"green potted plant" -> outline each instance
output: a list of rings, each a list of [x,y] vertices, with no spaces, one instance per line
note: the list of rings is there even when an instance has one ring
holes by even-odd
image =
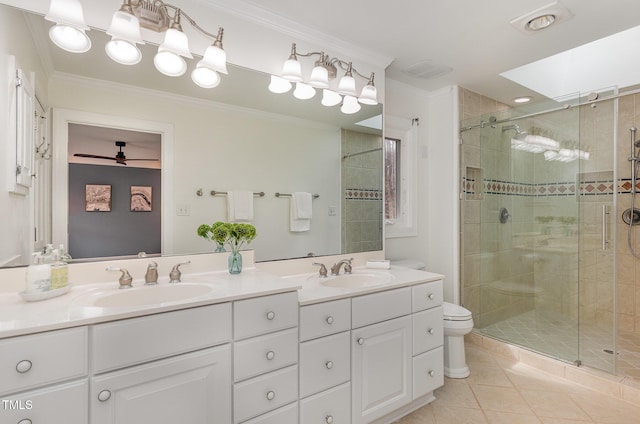
[[[237,274],[241,272],[242,268],[242,257],[240,253],[240,249],[245,243],[250,244],[255,238],[257,234],[254,226],[247,223],[233,223],[217,222],[212,225],[203,224],[198,227],[197,231],[198,235],[208,240],[216,243],[217,247],[216,252],[224,251],[224,244],[228,245],[231,251],[229,257],[229,272],[232,274]]]

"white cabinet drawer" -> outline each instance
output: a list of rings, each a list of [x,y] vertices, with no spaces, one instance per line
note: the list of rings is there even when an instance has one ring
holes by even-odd
[[[256,376],[260,374],[290,365],[298,363],[298,334],[297,327],[289,330],[257,337],[235,343],[234,348],[234,380],[237,381]]]
[[[411,313],[411,287],[403,288],[377,293],[352,298],[352,328],[357,328],[374,323],[384,321]]]
[[[413,358],[413,399],[416,399],[444,385],[443,347],[438,348],[422,354]]]
[[[4,403],[0,408],[0,422],[4,424],[41,423],[86,424],[88,420],[88,407],[87,403],[88,393],[88,379],[83,380],[66,383],[44,389],[21,393],[19,396],[11,396],[3,399]]]
[[[290,367],[257,377],[234,385],[234,423],[240,423],[252,418],[290,403],[296,400],[298,395],[298,387],[297,383],[298,375],[298,370],[297,366],[290,366]]]
[[[300,344],[300,397],[303,398],[310,395],[345,382],[350,379],[350,331],[341,333],[306,342]]]
[[[442,304],[443,300],[443,291],[442,280],[415,286],[412,289],[412,311],[416,312],[431,308]]]
[[[242,424],[298,424],[298,403],[296,402],[265,414],[245,422]]]
[[[87,327],[76,328],[23,336],[0,340],[0,395],[15,392],[86,375],[88,366],[87,351]]]
[[[231,423],[231,346],[226,344],[133,367],[100,375],[91,379],[90,404],[91,424],[144,423],[164,424],[185,423]]]
[[[300,423],[309,424],[317,423],[318,424],[349,424],[351,421],[351,387],[349,382],[342,385],[325,391],[305,399],[300,402]]]
[[[443,308],[439,306],[412,315],[413,319],[413,356],[419,354],[443,345]]]
[[[282,294],[260,297],[234,302],[234,338],[238,340],[267,333],[285,329],[296,326],[298,322],[298,295],[296,291]]]
[[[176,311],[96,325],[92,327],[91,340],[93,356],[93,371],[98,373],[194,350],[225,343],[231,339],[231,305],[227,303]]]
[[[348,330],[351,328],[351,302],[349,298],[340,300],[305,306],[300,308],[300,340],[304,341]]]

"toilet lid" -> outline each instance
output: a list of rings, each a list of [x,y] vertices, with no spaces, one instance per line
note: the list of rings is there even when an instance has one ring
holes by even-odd
[[[471,312],[464,307],[447,302],[443,302],[443,317],[445,320],[456,321],[462,321],[472,319]]]

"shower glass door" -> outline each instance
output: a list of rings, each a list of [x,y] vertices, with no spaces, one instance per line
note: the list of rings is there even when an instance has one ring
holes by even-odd
[[[462,210],[462,294],[464,305],[473,311],[476,327],[481,333],[567,362],[586,363],[601,369],[610,369],[612,356],[604,353],[603,347],[613,348],[612,277],[613,249],[602,250],[602,211],[605,211],[607,238],[613,234],[609,218],[613,200],[613,161],[612,104],[580,105],[578,100],[564,102],[549,102],[480,118],[482,126],[462,132],[461,164],[463,189]],[[591,353],[594,338],[602,354],[596,357]],[[463,122],[461,128],[479,123],[477,119]],[[597,327],[598,316],[604,323]]]

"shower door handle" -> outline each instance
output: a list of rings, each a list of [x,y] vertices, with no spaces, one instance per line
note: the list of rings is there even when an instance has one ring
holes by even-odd
[[[601,230],[602,234],[602,244],[601,248],[603,251],[607,249],[609,242],[608,238],[607,225],[607,221],[608,223],[607,217],[609,214],[606,204],[602,204],[602,226]]]

